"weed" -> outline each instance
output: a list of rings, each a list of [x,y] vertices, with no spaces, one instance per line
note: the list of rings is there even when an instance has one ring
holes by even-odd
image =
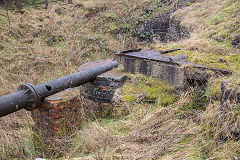
[[[59,36],[51,36],[47,42],[48,45],[51,46],[59,42],[64,41],[64,39],[62,35],[57,35]]]
[[[44,0],[25,0],[24,3],[27,4],[33,4],[45,2]]]
[[[186,6],[190,6],[192,3],[193,2],[188,2],[187,1]]]
[[[26,145],[26,149],[27,147],[26,151],[29,156],[30,154],[30,157],[36,157],[37,155],[38,154],[34,145],[34,141],[33,143],[32,139],[28,139]]]
[[[193,92],[191,95],[192,97],[191,101],[187,104],[181,107],[181,110],[186,111],[195,109],[193,110],[204,110],[206,109],[207,97],[208,96],[202,95],[203,94],[197,92]]]

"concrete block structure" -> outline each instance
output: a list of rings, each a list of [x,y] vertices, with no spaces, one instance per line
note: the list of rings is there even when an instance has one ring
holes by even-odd
[[[203,91],[205,87],[206,83],[211,76],[226,75],[232,74],[229,71],[215,68],[208,68],[205,66],[193,64],[188,60],[188,56],[184,54],[181,54],[173,56],[168,56],[164,54],[170,52],[175,51],[180,49],[165,51],[162,53],[157,51],[151,50],[146,50],[142,51],[140,48],[136,50],[132,50],[124,51],[116,53],[116,60],[124,66],[124,71],[132,73],[132,74],[139,73],[143,74],[147,76],[151,76],[159,80],[163,80],[168,82],[176,88],[182,91],[186,90],[189,86],[192,87],[196,87]],[[213,71],[213,75],[205,71],[207,70]],[[191,67],[185,67],[187,66],[193,66]]]
[[[156,79],[168,81],[171,84],[177,88],[184,88],[185,82],[185,75],[184,71],[181,67],[182,64],[189,64],[189,62],[186,55],[175,56],[169,57],[163,57],[160,52],[155,51],[151,50],[142,51],[140,50],[134,51],[134,50],[130,52],[121,52],[116,54],[116,57],[117,61],[121,63],[124,67],[124,71],[132,73],[132,74],[139,73],[143,74],[147,76],[151,76]]]

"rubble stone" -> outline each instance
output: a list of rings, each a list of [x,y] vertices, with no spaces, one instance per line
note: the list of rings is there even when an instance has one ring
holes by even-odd
[[[221,103],[222,107],[229,108],[229,106],[230,104],[235,106],[240,105],[240,86],[238,87],[232,87],[230,84],[229,86],[230,82],[224,81],[223,81],[221,85],[221,90],[222,96]]]
[[[238,35],[238,37],[237,35],[233,41],[232,40],[232,44],[235,48],[239,48],[240,50],[240,35]]]

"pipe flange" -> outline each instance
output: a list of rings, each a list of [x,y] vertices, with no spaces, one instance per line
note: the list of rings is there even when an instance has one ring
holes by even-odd
[[[19,85],[18,91],[22,90],[26,91],[23,93],[29,95],[32,97],[28,102],[28,105],[24,107],[26,110],[31,111],[37,109],[40,105],[40,97],[35,88],[34,85],[33,85],[29,83],[25,84],[24,84],[20,86]]]

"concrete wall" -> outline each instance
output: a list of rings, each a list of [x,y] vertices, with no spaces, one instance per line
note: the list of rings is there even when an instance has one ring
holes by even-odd
[[[175,87],[180,89],[184,89],[185,85],[185,81],[184,70],[180,68],[181,67],[175,64],[172,64],[164,62],[152,61],[146,59],[142,59],[130,57],[122,56],[117,56],[117,61],[123,65],[125,70],[123,71],[133,73],[131,74],[139,73],[143,74],[147,76],[152,76],[152,77],[157,79],[160,80],[168,81],[169,83]]]

